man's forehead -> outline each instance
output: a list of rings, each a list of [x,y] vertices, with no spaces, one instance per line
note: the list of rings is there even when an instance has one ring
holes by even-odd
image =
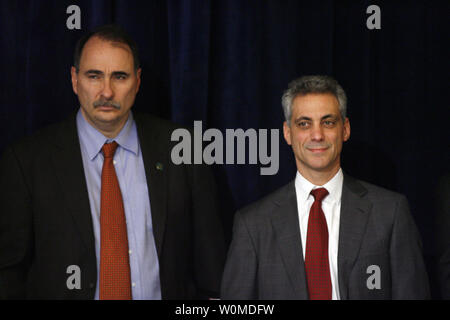
[[[127,44],[105,40],[94,36],[86,42],[81,55],[80,62],[80,67],[94,68],[98,67],[99,68],[106,67],[133,68],[133,56],[131,50]]]
[[[337,99],[334,95],[326,93],[299,95],[294,98],[293,103],[293,108],[292,112],[297,116],[308,115],[322,116],[326,114],[339,115],[339,103]]]

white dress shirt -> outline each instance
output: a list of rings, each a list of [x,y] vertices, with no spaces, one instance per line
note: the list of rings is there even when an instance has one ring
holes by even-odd
[[[323,186],[317,186],[313,184],[306,179],[297,171],[295,182],[295,186],[298,210],[302,245],[303,251],[303,257],[305,260],[306,243],[308,224],[309,213],[315,198],[310,194],[311,190],[324,187],[329,193],[322,201],[322,209],[326,219],[329,236],[328,244],[330,272],[332,287],[332,300],[340,300],[337,263],[338,251],[339,227],[342,189],[343,183],[343,174],[340,168],[336,175]]]

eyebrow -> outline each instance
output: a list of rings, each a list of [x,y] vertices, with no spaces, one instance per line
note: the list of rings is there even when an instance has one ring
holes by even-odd
[[[116,76],[127,76],[127,78],[130,74],[126,72],[122,71],[115,71],[111,73],[113,74],[111,75]]]
[[[91,74],[95,74],[99,75],[104,73],[103,72],[99,70],[95,70],[91,69],[89,71],[88,69],[85,73],[86,75]]]
[[[338,119],[339,117],[336,115],[332,114],[329,114],[322,116],[321,119],[322,120],[330,118],[334,118]],[[303,120],[312,121],[312,119],[308,117],[304,116],[302,116],[298,118],[294,121],[299,121]]]
[[[105,74],[102,71],[93,69],[89,69],[91,70],[88,70],[84,73],[87,75],[92,74],[101,75]],[[112,76],[129,76],[130,74],[126,72],[122,71],[113,71],[112,74]]]

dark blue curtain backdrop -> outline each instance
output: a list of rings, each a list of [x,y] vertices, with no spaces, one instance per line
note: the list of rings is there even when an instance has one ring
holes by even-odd
[[[437,181],[449,168],[450,157],[449,102],[449,1],[249,1],[239,0],[217,1],[131,1],[127,0],[65,1],[0,1],[0,152],[10,143],[47,125],[61,120],[78,107],[78,101],[71,88],[70,73],[73,49],[77,39],[86,31],[98,25],[115,22],[122,25],[138,41],[143,67],[142,84],[134,109],[152,113],[191,127],[195,119],[203,121],[203,129],[254,128],[280,129],[280,168],[277,175],[261,177],[258,165],[214,165],[223,203],[223,218],[228,237],[231,233],[232,218],[235,210],[267,194],[294,178],[296,168],[291,150],[284,142],[281,131],[283,119],[280,98],[289,81],[303,74],[331,74],[342,84],[348,95],[348,113],[352,129],[350,141],[344,145],[343,169],[351,175],[405,194],[409,200],[413,214],[422,236],[434,294],[436,298],[433,199]],[[66,7],[76,3],[81,9],[81,30],[68,30]],[[381,9],[381,30],[368,30],[366,7],[376,3]]]

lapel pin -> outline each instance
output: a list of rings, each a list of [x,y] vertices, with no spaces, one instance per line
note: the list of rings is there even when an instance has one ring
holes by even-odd
[[[162,171],[163,169],[163,164],[159,162],[157,162],[156,165],[156,169]]]

